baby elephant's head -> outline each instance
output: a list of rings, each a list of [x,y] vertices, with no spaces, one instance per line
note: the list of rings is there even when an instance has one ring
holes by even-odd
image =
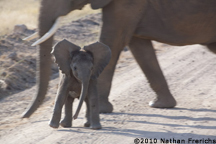
[[[59,68],[62,72],[63,73],[69,76],[69,75],[73,74],[80,82],[82,82],[87,79],[85,78],[87,77],[92,78],[94,79],[98,77],[105,67],[108,64],[111,57],[111,52],[109,47],[104,44],[100,42],[97,42],[90,45],[86,46],[82,49],[78,46],[64,39],[56,44],[53,48],[52,53],[54,55],[57,65],[58,63]]]
[[[59,42],[53,47],[53,49],[52,53],[55,57],[57,65],[58,63],[59,68],[62,72],[63,73],[70,77],[70,76],[74,76],[81,84],[82,89],[81,90],[80,101],[76,112],[74,116],[74,119],[76,119],[80,110],[82,103],[86,96],[87,95],[89,83],[90,79],[96,79],[100,74],[109,62],[109,61],[111,57],[111,52],[109,47],[100,42],[97,42],[90,45],[84,47],[82,51],[79,46],[77,46],[66,40],[63,40]]]
[[[85,51],[76,51],[71,53],[71,60],[70,67],[75,78],[81,82],[84,82],[82,81],[90,79],[91,74],[92,76],[94,65],[94,61],[93,61],[94,59],[92,53]]]

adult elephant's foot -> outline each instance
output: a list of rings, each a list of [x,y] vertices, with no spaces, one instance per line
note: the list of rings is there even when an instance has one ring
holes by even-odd
[[[71,120],[67,120],[63,119],[60,123],[61,126],[65,128],[72,127],[72,121]]]
[[[151,107],[158,108],[171,108],[175,107],[177,103],[175,99],[172,97],[168,98],[170,99],[166,98],[162,98],[164,99],[159,98],[149,102],[149,106]]]
[[[59,122],[54,122],[56,121],[52,120],[49,122],[49,126],[53,128],[58,128],[59,126]]]
[[[90,127],[90,122],[85,122],[84,125],[84,127]]]
[[[102,128],[101,124],[99,123],[97,124],[91,124],[90,128],[94,130],[97,130]]]
[[[113,109],[113,105],[107,100],[108,101],[100,101],[99,107],[100,109],[100,113],[112,113]]]

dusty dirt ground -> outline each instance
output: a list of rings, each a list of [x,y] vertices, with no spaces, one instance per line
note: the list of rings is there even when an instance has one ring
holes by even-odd
[[[83,127],[84,113],[85,108],[84,105],[80,114],[77,120],[73,121],[73,128],[62,128],[54,129],[49,127],[48,123],[51,116],[58,84],[58,75],[56,65],[53,66],[53,75],[50,83],[49,90],[43,105],[28,119],[20,119],[20,116],[30,102],[36,91],[35,82],[35,66],[36,48],[29,45],[34,41],[28,42],[20,40],[35,30],[25,30],[24,32],[3,37],[0,44],[1,68],[1,80],[5,83],[5,87],[2,86],[1,92],[0,109],[0,144],[7,144],[11,143],[22,144],[38,143],[43,144],[59,144],[63,143],[74,144],[91,143],[102,144],[133,144],[135,138],[144,139],[143,143],[150,143],[152,138],[157,143],[161,143],[166,139],[171,143],[180,142],[176,140],[185,140],[180,143],[206,143],[202,140],[208,139],[216,142],[216,89],[215,85],[216,81],[216,56],[207,50],[204,46],[196,45],[180,47],[176,47],[154,42],[160,64],[169,85],[171,91],[179,104],[174,109],[158,109],[149,107],[148,102],[154,99],[155,94],[150,88],[146,79],[129,51],[123,51],[117,66],[109,99],[114,106],[114,112],[109,114],[100,114],[102,130],[93,130]],[[97,40],[99,35],[101,23],[101,15],[97,14],[88,16],[64,26],[59,29],[55,37],[57,41],[63,38],[66,38],[75,43],[82,46]],[[20,66],[14,70],[7,67],[11,66],[10,62],[14,65]],[[10,78],[6,77],[9,72],[17,78]],[[19,79],[26,70],[29,76],[23,75],[24,79]],[[8,56],[13,52],[15,52],[16,57]],[[22,63],[17,63],[23,59],[27,60]],[[75,101],[75,108],[76,106],[78,101]],[[16,39],[11,39],[15,35]],[[200,140],[198,141],[188,141],[190,140]],[[21,85],[25,82],[25,86]]]

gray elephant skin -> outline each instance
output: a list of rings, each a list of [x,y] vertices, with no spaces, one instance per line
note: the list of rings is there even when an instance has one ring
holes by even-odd
[[[146,76],[152,89],[154,90],[157,96],[156,99],[149,103],[151,107],[162,108],[171,108],[175,106],[176,102],[169,89],[167,83],[157,60],[154,49],[150,40],[155,40],[164,43],[181,46],[195,44],[202,44],[207,46],[211,51],[216,52],[216,7],[216,0],[130,0],[42,0],[41,5],[39,19],[39,36],[41,37],[47,33],[58,17],[63,16],[76,9],[80,9],[85,5],[89,3],[93,9],[97,9],[102,8],[102,19],[103,23],[100,37],[100,41],[110,47],[112,54],[111,60],[98,79],[98,92],[100,104],[100,112],[113,112],[113,105],[108,101],[108,97],[110,90],[115,67],[121,51],[127,45],[129,45],[131,51],[137,62]],[[51,57],[50,52],[52,48],[53,36],[50,37],[50,38],[39,45],[38,69],[38,78],[37,82],[38,90],[33,102],[22,116],[25,117],[29,117],[38,107],[42,102],[46,94],[49,80],[51,63]]]
[[[102,71],[109,62],[111,56],[111,52],[109,47],[99,42],[94,43],[90,45],[84,47],[83,50],[78,46],[64,39],[56,44],[53,49],[52,52],[55,58],[55,60],[59,67],[61,71],[60,82],[56,98],[53,114],[51,119],[49,125],[54,128],[59,128],[59,121],[62,127],[71,127],[72,125],[72,110],[74,98],[80,98],[79,103],[75,114],[73,118],[76,119],[78,115],[82,105],[84,99],[86,103],[86,121],[84,124],[85,127],[89,127],[93,129],[100,129],[101,127],[99,115],[99,106],[98,101],[99,103],[97,92],[97,78]],[[64,119],[60,122],[61,116],[62,108],[65,103],[65,115]]]

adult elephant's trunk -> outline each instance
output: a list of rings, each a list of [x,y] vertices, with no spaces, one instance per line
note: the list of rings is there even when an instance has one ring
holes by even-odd
[[[89,82],[89,78],[88,80],[82,81],[82,85],[81,92],[79,100],[79,103],[76,111],[73,117],[75,120],[77,118],[82,105],[82,104],[86,97],[88,90]]]
[[[48,85],[50,79],[51,69],[51,55],[50,53],[52,49],[53,37],[52,35],[51,37],[44,42],[39,45],[39,49],[37,61],[37,74],[36,72],[37,78],[36,76],[37,82],[37,92],[33,99],[33,101],[29,106],[28,108],[24,113],[22,117],[25,118],[26,118],[30,117],[33,112],[41,105],[45,97],[47,91]],[[47,12],[45,12],[45,7],[44,9],[42,6],[39,20],[39,36],[42,37],[45,33],[49,31],[50,27],[51,28],[57,17],[58,16],[54,17],[53,13]],[[45,16],[44,12],[45,13],[47,14]]]

